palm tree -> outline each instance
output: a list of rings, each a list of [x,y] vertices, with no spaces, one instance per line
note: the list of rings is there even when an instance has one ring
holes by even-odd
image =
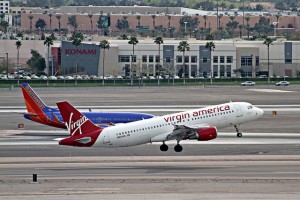
[[[270,72],[269,68],[270,64],[269,59],[269,50],[270,44],[271,46],[274,40],[273,38],[267,37],[266,37],[263,43],[264,44],[267,46],[268,56],[267,55],[268,59],[267,57],[268,61],[268,65],[267,63],[268,67],[268,83],[270,83]]]
[[[81,33],[77,33],[79,34],[74,34],[75,36],[73,39],[72,43],[76,48],[76,52],[77,54],[77,50],[78,46],[80,46],[82,42],[82,39],[83,37]],[[75,81],[75,85],[77,85],[77,80],[78,64],[78,56],[76,56],[76,72]]]
[[[190,50],[189,43],[186,41],[181,41],[178,46],[177,49],[178,51],[183,53],[183,84],[185,84],[185,70],[186,72],[185,67],[186,69],[185,62],[185,52]]]
[[[132,66],[132,62],[135,55],[134,54],[134,46],[138,44],[138,40],[135,36],[131,36],[129,42],[128,40],[128,44],[132,44],[133,50],[133,55],[132,53],[131,58],[130,73],[131,81],[131,85],[133,85],[133,81]]]
[[[212,50],[213,52],[215,48],[215,44],[212,40],[211,42],[207,42],[205,46],[205,47],[209,49],[210,53],[211,71],[210,75],[211,79],[211,85],[212,83],[213,70],[212,65]]]
[[[49,50],[51,45],[53,45],[53,38],[51,37],[46,37],[44,41],[44,45],[48,46],[47,47],[47,59],[46,66],[49,71]],[[52,71],[51,75],[53,76],[53,68]]]
[[[153,29],[155,29],[155,21],[156,15],[154,14],[155,15],[151,15],[151,16],[153,20]]]
[[[57,18],[59,27],[59,34],[61,31],[61,15],[56,15],[55,17]]]
[[[153,32],[153,38],[155,35],[155,21],[156,15],[154,14],[155,15],[151,15],[151,16],[153,20],[153,29],[152,34]]]
[[[161,62],[160,55],[160,48],[162,43],[163,45],[163,38],[159,36],[155,38],[154,43],[155,43],[159,46],[158,51],[159,59],[157,65],[158,67],[161,66],[160,60]],[[159,76],[158,78],[158,85],[159,83]],[[160,75],[159,73],[158,75]]]
[[[105,67],[104,69],[105,54],[105,49],[109,49],[110,47],[110,43],[106,40],[102,40],[99,45],[102,50],[103,48],[103,52],[102,65],[103,71],[102,84],[104,87],[104,78],[105,74],[104,71]]]
[[[168,29],[170,29],[171,25],[171,20],[172,16],[170,15],[168,15]]]
[[[91,31],[92,33],[93,31],[93,21],[92,20],[93,14],[89,13],[91,14],[88,14],[89,20],[90,18]]]
[[[28,17],[30,21],[30,30],[32,33],[32,19],[35,17],[31,15],[28,16]]]
[[[247,23],[246,25],[247,27],[247,37],[249,41],[249,36],[250,32],[249,23],[250,17],[248,16],[246,16],[245,19]]]
[[[48,14],[49,18],[49,20],[50,24],[49,22],[50,27],[50,31],[52,31],[52,26],[51,28],[52,24],[52,17],[53,15],[52,14]]]
[[[207,15],[205,15],[203,16],[204,20],[204,24],[206,30],[207,20]]]
[[[17,49],[17,66],[19,69],[19,50],[22,44],[20,40],[18,40],[15,45],[16,45]]]
[[[136,18],[138,21],[138,26],[140,26],[140,22],[141,16],[139,15],[137,15]]]

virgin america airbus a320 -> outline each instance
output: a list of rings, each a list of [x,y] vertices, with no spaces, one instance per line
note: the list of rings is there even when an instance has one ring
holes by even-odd
[[[238,134],[241,134],[238,128],[241,124],[255,120],[259,118],[264,114],[263,110],[246,102],[231,102],[223,104],[177,113],[152,118],[105,128],[98,127],[84,115],[77,110],[69,102],[65,101],[57,103],[57,105],[69,131],[70,136],[62,139],[57,139],[60,145],[76,146],[81,147],[125,147],[139,145],[154,142],[161,142],[160,151],[168,151],[168,146],[164,143],[169,140],[177,140],[177,145],[173,148],[177,152],[181,152],[183,147],[179,144],[181,140],[192,140],[205,141],[217,138],[217,128],[221,128],[230,126],[234,126]]]

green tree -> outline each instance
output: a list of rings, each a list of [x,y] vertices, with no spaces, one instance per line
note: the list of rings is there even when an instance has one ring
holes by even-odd
[[[274,29],[273,28],[271,24],[270,23],[270,19],[264,17],[260,17],[259,22],[255,24],[254,29],[255,31],[261,35],[265,36],[270,32]]]
[[[44,20],[39,18],[36,22],[35,26],[37,30],[39,28],[43,29],[46,25],[45,21]]]
[[[78,24],[77,25],[77,20],[75,15],[72,15],[68,17],[68,22],[72,27],[73,25],[74,30],[76,31]]]
[[[31,52],[32,57],[26,62],[27,64],[31,69],[33,71],[37,74],[38,74],[44,71],[46,67],[46,63],[44,58],[35,50],[32,49]]]
[[[161,55],[160,57],[161,44],[163,44],[163,38],[159,36],[155,38],[154,43],[158,45],[159,49],[158,47],[158,61],[156,67],[157,65],[157,71],[160,67],[161,69],[162,64],[161,66]],[[158,85],[159,83],[159,77],[158,79]],[[159,73],[158,76],[160,75]]]
[[[105,64],[104,66],[105,62],[105,52],[106,48],[108,50],[110,47],[110,43],[106,40],[102,40],[99,45],[102,50],[103,48],[103,55],[102,62],[103,74],[102,81],[102,85],[104,85],[104,84],[105,70],[104,72],[105,68]]]
[[[131,85],[133,85],[133,72],[132,67],[133,69],[132,64],[133,63],[131,62],[136,61],[132,59],[135,58],[134,49],[135,45],[137,45],[139,41],[138,40],[135,36],[131,36],[128,42],[128,44],[131,44],[132,46],[132,48],[133,52],[132,50],[133,55],[132,53],[131,58],[130,73],[131,81]]]
[[[211,85],[212,83],[212,79],[214,72],[213,74],[212,59],[212,51],[214,51],[215,47],[215,43],[212,41],[208,42],[207,42],[205,46],[205,47],[209,49],[210,53],[210,61],[211,71],[210,69],[211,73],[210,71]]]
[[[17,67],[19,70],[20,65],[19,67],[19,50],[22,45],[21,41],[19,39],[17,42],[16,40],[15,46],[16,44],[17,52]]]
[[[49,51],[50,53],[49,49],[50,51],[50,46],[54,45],[53,44],[53,38],[51,37],[46,37],[44,41],[44,45],[48,46],[47,47],[47,56],[46,67],[49,71]],[[53,76],[53,73],[50,74]],[[53,68],[51,71],[53,72]]]
[[[268,83],[270,83],[270,68],[269,55],[269,51],[270,45],[272,45],[275,39],[268,37],[266,37],[263,43],[263,44],[267,46],[267,50],[268,54],[267,53],[268,65],[267,63],[268,69]]]
[[[125,34],[121,34],[120,37],[122,40],[128,40],[128,36]]]
[[[183,78],[182,76],[183,80],[183,84],[185,84],[186,67],[185,62],[185,52],[190,50],[189,43],[186,41],[181,41],[178,46],[177,49],[180,53],[181,51],[183,55]]]
[[[247,37],[249,41],[250,31],[250,24],[249,26],[250,17],[248,16],[245,17],[246,22],[247,36]]]
[[[183,16],[180,20],[179,22],[180,26],[180,28],[181,32],[185,32],[186,35],[186,31],[189,31],[190,38],[192,33],[195,29],[197,29],[200,22],[199,22],[197,17],[187,16]]]
[[[2,21],[1,20],[0,25],[4,30],[5,33],[7,33],[7,28],[9,27],[9,23],[6,21]]]

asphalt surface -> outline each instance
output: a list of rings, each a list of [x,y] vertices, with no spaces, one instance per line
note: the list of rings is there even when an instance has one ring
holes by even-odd
[[[217,140],[203,143],[183,143],[183,153],[175,153],[172,148],[175,144],[170,142],[170,148],[168,152],[159,152],[159,144],[150,144],[133,147],[109,149],[94,149],[57,146],[53,140],[57,137],[63,137],[66,133],[57,129],[37,124],[24,119],[21,114],[6,110],[24,109],[24,101],[19,88],[10,89],[0,89],[0,198],[11,199],[80,199],[84,198],[117,199],[294,199],[300,199],[300,167],[299,96],[300,86],[293,85],[288,87],[263,86],[249,87],[167,87],[157,88],[153,87],[145,88],[34,88],[47,104],[54,106],[56,101],[69,100],[74,106],[90,106],[104,111],[113,109],[124,110],[126,106],[139,106],[138,111],[145,110],[151,114],[160,115],[172,112],[175,108],[184,110],[188,106],[198,106],[218,104],[230,101],[246,101],[265,108],[265,114],[262,119],[242,125],[243,138],[236,138],[234,129],[230,127],[221,130]],[[39,178],[38,184],[31,184],[33,173],[37,173]],[[25,123],[25,129],[17,130],[17,123]],[[272,116],[273,109],[278,111],[276,116]],[[154,109],[150,106],[163,106]],[[138,108],[129,108],[136,112]]]

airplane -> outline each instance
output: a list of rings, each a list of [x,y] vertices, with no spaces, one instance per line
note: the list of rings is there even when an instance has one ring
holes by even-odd
[[[179,144],[181,140],[192,140],[205,141],[217,138],[217,128],[221,128],[230,126],[234,126],[238,134],[241,134],[239,130],[239,125],[259,118],[264,114],[263,110],[246,102],[233,102],[196,109],[188,111],[171,114],[166,115],[120,125],[108,127],[104,129],[97,126],[92,122],[82,113],[77,110],[67,101],[56,103],[68,128],[70,136],[66,138],[61,138],[55,139],[62,145],[84,147],[125,147],[139,145],[154,142],[161,142],[160,151],[168,151],[168,146],[164,143],[169,140],[177,140],[177,145],[173,148],[177,152],[181,152],[183,147]]]
[[[27,110],[27,113],[23,113],[24,117],[29,120],[53,127],[66,129],[67,128],[58,109],[52,108],[46,105],[33,89],[32,89],[28,83],[22,83],[21,86]],[[84,112],[82,113],[94,123],[103,127],[109,126],[122,123],[126,123],[139,120],[148,119],[154,117],[154,115],[144,113],[124,112]]]

